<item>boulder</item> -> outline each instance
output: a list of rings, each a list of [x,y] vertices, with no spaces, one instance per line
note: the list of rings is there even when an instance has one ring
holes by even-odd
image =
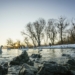
[[[71,65],[70,66],[70,67],[71,70],[75,70],[75,59],[71,59],[67,61],[67,64]]]
[[[68,54],[62,54],[62,56],[65,56],[70,58],[72,57]]]
[[[69,59],[67,63],[71,65],[75,66],[75,59],[70,59],[70,61]]]
[[[29,65],[34,66],[34,61],[29,60],[27,63]]]
[[[71,71],[68,71],[66,75],[75,75],[75,71],[73,70],[69,70]]]
[[[37,69],[32,66],[27,65],[29,64],[24,63],[21,68],[18,75],[36,75],[37,71]]]
[[[43,57],[39,54],[32,54],[31,57],[34,58],[40,58]]]
[[[2,64],[1,62],[0,69],[0,74],[4,75],[8,73],[8,62],[3,62]]]
[[[25,50],[22,54],[16,57],[11,61],[10,60],[10,65],[19,65],[25,63],[27,63],[29,59],[29,57],[26,51]]]
[[[69,69],[70,68],[66,65],[60,65],[53,63],[48,63],[50,62],[46,63],[45,63],[39,73],[39,75],[66,75]]]

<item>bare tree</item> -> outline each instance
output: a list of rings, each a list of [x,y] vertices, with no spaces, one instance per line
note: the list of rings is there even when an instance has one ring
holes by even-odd
[[[58,28],[61,40],[61,45],[63,42],[63,34],[66,28],[69,24],[66,20],[66,18],[62,17],[61,16],[58,20],[57,27]]]
[[[21,45],[21,41],[19,40],[18,39],[16,43],[18,47],[19,49]]]
[[[72,21],[72,27],[71,32],[71,36],[75,42],[75,22]]]
[[[56,26],[52,26],[51,33],[51,37],[50,37],[52,44],[54,44],[56,37],[57,33],[55,27]]]
[[[25,37],[24,41],[26,44],[28,48],[29,41],[28,43],[28,39],[29,38]]]
[[[48,22],[48,24],[45,30],[46,31],[47,39],[48,37],[53,45],[56,37],[56,27],[54,21],[56,20],[52,19],[49,19]]]
[[[13,46],[13,41],[10,37],[8,40],[7,38],[7,45],[12,46]]]
[[[45,20],[44,19],[40,19],[39,21],[34,22],[34,25],[33,23],[35,31],[34,32],[35,39],[37,40],[38,46],[40,46],[41,40],[41,36],[43,29],[44,31],[45,24]]]
[[[45,20],[43,19],[39,19],[39,20],[31,24],[32,23],[28,23],[26,27],[27,29],[27,33],[23,32],[25,31],[22,32],[23,34],[28,36],[29,37],[30,37],[33,42],[34,46],[36,42],[37,43],[39,47],[41,43],[41,35],[44,29],[45,25]]]

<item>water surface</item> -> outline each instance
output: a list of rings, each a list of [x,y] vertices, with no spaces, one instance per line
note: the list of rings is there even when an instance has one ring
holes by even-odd
[[[27,51],[29,56],[32,54],[41,54],[42,56],[43,57],[39,60],[37,60],[41,62],[46,61],[54,61],[58,63],[62,63],[61,64],[66,62],[71,58],[67,56],[62,56],[62,54],[67,54],[74,58],[75,56],[75,49],[44,49],[40,50],[36,49],[30,49],[28,50]],[[2,52],[4,53],[0,54],[0,62],[4,62],[12,60],[13,58],[21,54],[22,52],[22,50],[14,49],[9,50],[5,49],[2,50]]]

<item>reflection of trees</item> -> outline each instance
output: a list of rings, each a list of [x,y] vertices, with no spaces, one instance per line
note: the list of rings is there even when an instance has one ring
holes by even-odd
[[[59,57],[60,57],[62,53],[61,49],[54,49],[53,54],[54,52],[54,56],[58,58]]]
[[[56,57],[55,49],[52,49],[52,55],[51,53],[52,59]]]

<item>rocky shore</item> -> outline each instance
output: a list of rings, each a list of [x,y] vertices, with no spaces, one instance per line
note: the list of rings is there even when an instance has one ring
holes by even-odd
[[[66,64],[57,64],[56,62],[52,61],[45,61],[41,63],[38,61],[38,58],[39,60],[42,56],[39,54],[33,54],[32,53],[31,58],[37,59],[37,62],[36,60],[30,60],[30,58],[25,50],[22,54],[14,58],[12,61],[3,63],[0,64],[0,75],[75,75],[75,59],[73,58],[72,60],[72,58],[68,60]],[[64,53],[62,56],[66,56]],[[38,64],[38,65],[36,68],[35,65]]]

